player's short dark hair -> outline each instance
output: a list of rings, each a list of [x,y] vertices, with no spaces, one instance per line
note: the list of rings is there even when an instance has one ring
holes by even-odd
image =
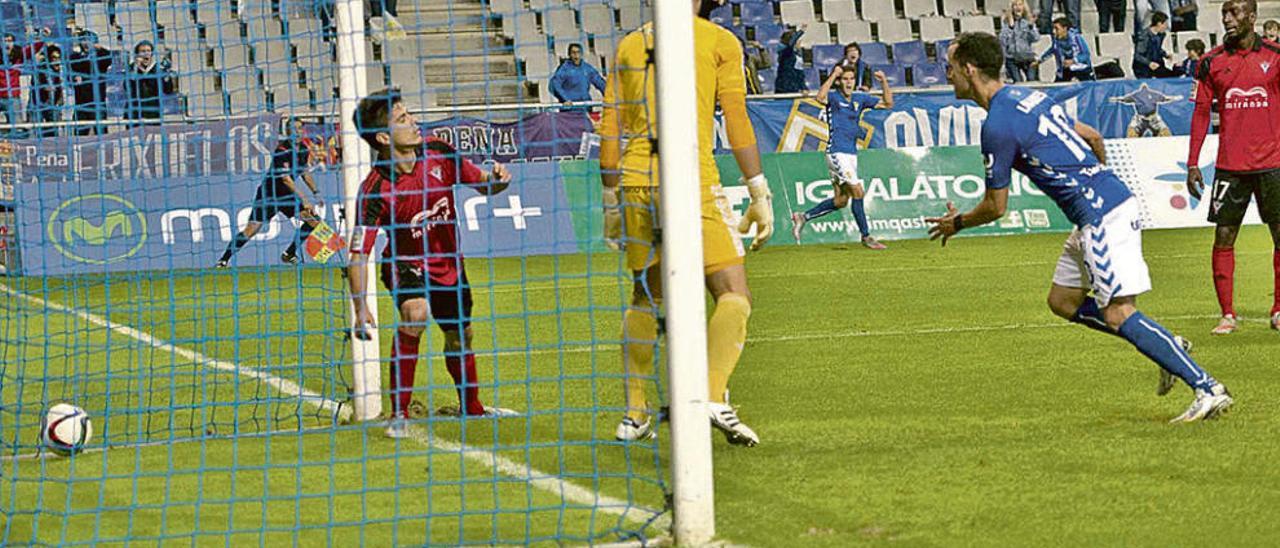
[[[1264,22],[1263,27],[1265,29],[1280,29],[1280,21],[1272,19]]]
[[[968,64],[978,68],[983,75],[990,79],[998,79],[1005,60],[999,39],[995,35],[985,32],[966,32],[957,37],[952,44],[955,48],[953,61],[957,64]]]
[[[134,51],[135,56],[143,46],[150,48],[154,52],[155,48],[153,43],[148,40],[142,40],[136,44],[133,51]]]
[[[567,52],[571,52],[574,48],[577,48],[580,52],[583,51],[583,47],[581,43],[574,42],[576,43],[570,43],[567,49]]]
[[[1070,20],[1066,17],[1058,17],[1053,20],[1053,24],[1069,29],[1073,27],[1072,26]]]
[[[1206,46],[1202,40],[1195,38],[1190,40],[1183,46],[1185,50],[1194,52],[1201,55],[1205,54]]]
[[[1167,22],[1169,18],[1164,12],[1158,11],[1154,11],[1151,15],[1151,26],[1155,26]]]
[[[15,40],[16,42],[17,38],[15,34],[11,32],[7,32],[3,34],[3,38]]]
[[[846,56],[851,49],[857,51],[861,57],[862,51],[860,45],[856,42],[850,42],[844,46],[844,52]]]
[[[377,134],[389,132],[390,122],[390,114],[396,104],[402,102],[402,94],[398,88],[385,88],[371,94],[360,100],[353,114],[354,125],[361,138],[376,150],[381,150],[381,146],[376,139]]]

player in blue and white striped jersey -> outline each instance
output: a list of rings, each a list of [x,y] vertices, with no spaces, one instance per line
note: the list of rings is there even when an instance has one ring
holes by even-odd
[[[1042,92],[1003,84],[999,72],[1004,59],[997,37],[986,33],[964,33],[950,46],[948,75],[958,99],[970,99],[989,111],[981,136],[987,172],[985,196],[977,206],[962,214],[949,203],[946,215],[929,219],[931,237],[944,243],[962,229],[998,220],[1006,210],[1012,169],[1025,174],[1035,186],[1053,200],[1076,227],[1067,240],[1056,268],[1048,300],[1055,315],[1126,340],[1165,371],[1158,393],[1168,393],[1174,376],[1180,378],[1195,392],[1194,402],[1175,422],[1213,419],[1234,403],[1228,391],[1190,357],[1180,340],[1136,308],[1136,297],[1151,288],[1148,270],[1142,256],[1139,205],[1127,187],[1105,164],[1102,138],[1092,127],[1070,120],[1062,107]]]

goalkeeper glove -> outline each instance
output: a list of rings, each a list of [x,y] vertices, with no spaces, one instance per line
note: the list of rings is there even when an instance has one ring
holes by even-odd
[[[603,192],[604,220],[604,235],[606,246],[615,251],[621,249],[621,224],[620,187],[604,187]]]
[[[757,251],[769,240],[773,232],[773,215],[771,201],[772,196],[768,186],[767,180],[763,174],[758,174],[745,181],[751,197],[751,202],[746,213],[742,218],[738,227],[738,231],[744,234],[748,233],[752,225],[756,225],[756,234],[750,247],[751,251]]]

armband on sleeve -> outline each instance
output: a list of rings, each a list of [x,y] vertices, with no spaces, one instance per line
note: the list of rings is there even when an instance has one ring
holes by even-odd
[[[371,254],[375,246],[379,229],[375,227],[356,227],[353,233],[349,250],[351,254],[360,254],[367,255]]]

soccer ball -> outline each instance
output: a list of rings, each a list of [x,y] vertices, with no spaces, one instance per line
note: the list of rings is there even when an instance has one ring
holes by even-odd
[[[60,403],[51,407],[47,412],[42,422],[42,441],[45,447],[57,454],[65,456],[80,452],[90,440],[92,436],[92,425],[89,415],[80,407],[66,403]]]

